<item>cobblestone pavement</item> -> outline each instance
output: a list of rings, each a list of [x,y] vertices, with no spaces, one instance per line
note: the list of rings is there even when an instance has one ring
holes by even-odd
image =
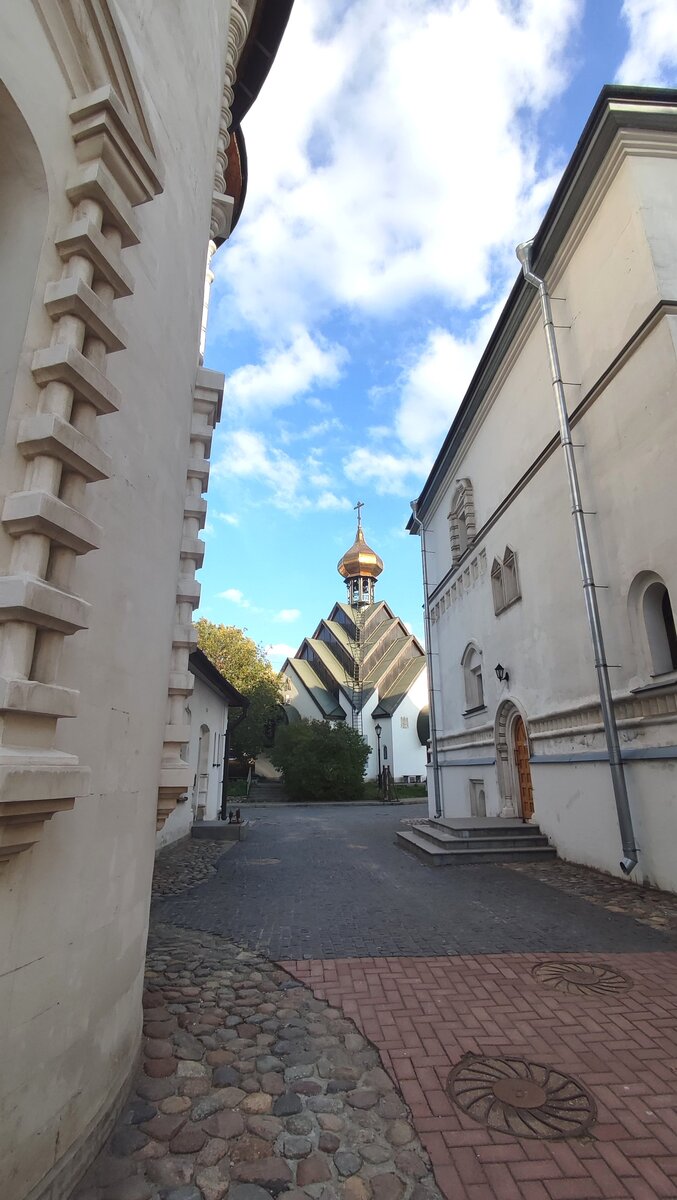
[[[219,938],[155,926],[150,937],[147,965],[147,989],[144,999],[144,1061],[133,1093],[111,1138],[71,1200],[223,1200],[271,1200],[284,1191],[285,1200],[440,1200],[427,1155],[412,1127],[410,1113],[380,1063],[378,1054],[349,1020],[273,964]]]
[[[658,890],[634,886],[626,881],[612,877],[591,869],[557,860],[540,863],[518,864],[511,869],[560,890],[602,906],[611,912],[622,912],[651,927],[677,933],[677,895]]]
[[[234,842],[214,842],[186,838],[175,844],[163,849],[156,859],[153,877],[152,892],[153,898],[177,895],[215,874],[217,863],[227,851],[233,848]]]
[[[677,1197],[677,953],[605,956],[488,955],[447,958],[302,961],[287,965],[321,997],[354,1019],[365,1036],[373,1040],[411,1108],[414,1122],[434,1165],[436,1180],[448,1200],[651,1200]],[[446,1092],[450,1069],[459,1065],[457,1095],[470,1111],[462,1111]]]
[[[397,808],[328,806],[279,808],[254,820],[248,840],[218,862],[216,874],[188,894],[158,902],[157,914],[164,921],[227,936],[274,959],[357,957],[378,955],[419,956],[513,952],[634,952],[655,949],[677,949],[677,933],[648,928],[626,914],[608,911],[582,897],[498,865],[435,869],[404,853],[393,842],[399,820],[421,816],[420,805],[402,805]]]

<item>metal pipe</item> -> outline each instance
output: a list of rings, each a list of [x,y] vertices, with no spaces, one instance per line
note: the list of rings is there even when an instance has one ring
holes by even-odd
[[[431,645],[431,625],[429,612],[427,563],[425,545],[425,536],[423,524],[417,514],[418,501],[412,499],[411,504],[412,514],[420,536],[421,544],[424,596],[424,623],[426,654],[428,663],[430,726],[430,735],[432,754],[432,768],[435,815],[438,819],[442,817],[442,807],[439,780],[439,764],[437,748],[435,706],[435,694],[433,674],[433,661]]]
[[[544,279],[536,275],[531,268],[532,239],[519,245],[516,250],[525,278],[539,293],[553,387],[558,414],[561,444],[564,451],[576,537],[576,541],[587,615],[594,655],[605,736],[624,857],[619,864],[624,874],[629,875],[637,864],[638,858],[609,676],[584,512],[582,504],[574,450],[549,296]]]

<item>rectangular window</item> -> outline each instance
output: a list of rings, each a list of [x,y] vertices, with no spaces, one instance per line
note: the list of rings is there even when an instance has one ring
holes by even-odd
[[[401,716],[400,721],[400,727],[403,729],[409,729],[409,718],[406,716]]]

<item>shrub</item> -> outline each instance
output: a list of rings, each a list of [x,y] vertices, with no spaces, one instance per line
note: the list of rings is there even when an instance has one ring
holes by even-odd
[[[321,721],[302,720],[286,726],[278,727],[274,746],[270,756],[272,761],[282,772],[286,789],[290,799],[300,801],[346,802],[360,800],[363,794],[364,775],[370,748],[359,732],[342,723],[332,723]]]

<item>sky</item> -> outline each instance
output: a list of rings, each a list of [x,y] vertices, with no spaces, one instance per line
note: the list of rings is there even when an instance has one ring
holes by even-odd
[[[248,193],[240,224],[215,257],[205,365],[225,373],[223,416],[213,444],[200,617],[245,628],[279,668],[346,592],[335,565],[355,536],[355,502],[362,500],[365,537],[386,563],[376,591],[419,637],[423,635],[420,541],[405,532],[410,500],[419,494],[518,271],[514,247],[535,233],[602,85],[608,82],[677,86],[677,6],[671,0],[295,0],[286,34],[262,92],[243,124],[248,156]]]

